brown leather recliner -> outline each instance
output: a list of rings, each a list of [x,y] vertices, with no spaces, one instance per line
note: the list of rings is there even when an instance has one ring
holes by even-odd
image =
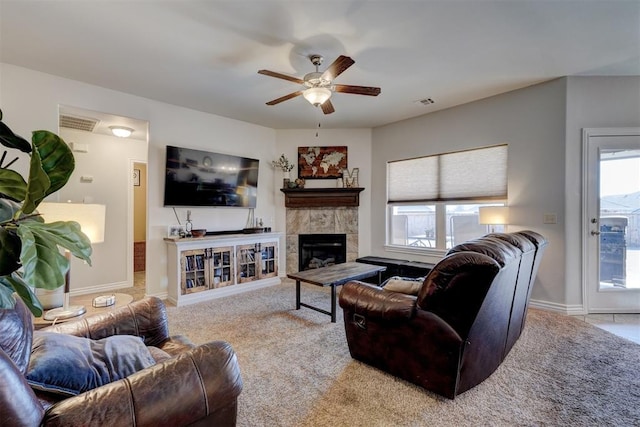
[[[495,371],[520,335],[531,289],[546,240],[536,233],[521,232],[498,236],[487,236],[464,243],[455,247],[430,271],[415,296],[356,281],[345,284],[340,294],[339,302],[343,310],[347,340],[351,356],[356,359],[451,399],[482,382]]]
[[[511,233],[493,233],[487,236],[497,238],[505,241],[519,248],[522,252],[517,283],[512,305],[509,329],[505,352],[505,356],[511,349],[520,336],[525,324],[526,314],[533,285],[542,256],[548,242],[543,236],[538,233],[528,230]]]
[[[115,335],[131,335],[142,337],[145,345],[156,350],[150,354],[158,361],[154,365],[118,380],[71,397],[35,390],[30,387],[25,378],[32,349],[33,327],[31,314],[19,298],[14,308],[0,310],[0,419],[3,426],[180,426],[191,425],[214,426],[232,426],[236,424],[237,400],[243,386],[236,356],[228,342],[216,341],[196,346],[183,336],[170,337],[165,306],[159,298],[147,297],[112,312],[63,323],[42,329],[42,331],[66,334],[98,340]]]

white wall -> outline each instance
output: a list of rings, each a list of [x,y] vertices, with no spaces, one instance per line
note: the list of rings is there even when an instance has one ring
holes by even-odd
[[[277,157],[275,130],[163,103],[62,78],[7,64],[0,64],[0,106],[4,114],[3,120],[18,134],[28,137],[33,129],[46,129],[58,133],[58,105],[82,108],[149,121],[148,185],[147,288],[149,294],[160,295],[166,293],[167,281],[166,250],[164,240],[168,226],[177,222],[172,209],[162,207],[164,177],[165,145],[175,145],[239,155],[249,155],[260,160],[259,192],[256,215],[265,218],[275,217],[275,205],[274,172],[269,166],[269,162]],[[236,208],[193,208],[193,227],[214,230],[240,229],[245,226],[248,210]],[[176,209],[180,219],[184,221],[187,209]],[[22,158],[16,166],[26,171],[26,159]]]
[[[384,247],[386,190],[385,173],[387,161],[504,143],[508,143],[508,188],[510,212],[510,231],[529,229],[539,232],[548,238],[550,242],[542,263],[532,298],[542,301],[564,304],[565,258],[564,228],[566,223],[564,211],[565,151],[565,103],[566,79],[560,79],[374,129],[373,140],[372,170],[382,171],[372,177],[372,232],[372,251],[374,255],[399,257],[397,253],[390,253]],[[544,213],[557,213],[558,224],[543,224]],[[428,261],[435,260],[410,254],[401,254],[403,258]]]
[[[566,300],[569,304],[581,307],[586,303],[582,299],[581,253],[582,223],[581,219],[582,197],[582,128],[617,127],[640,127],[640,77],[568,77],[567,97],[566,152],[566,215],[572,221],[567,221],[565,235],[567,246],[566,268],[568,273],[566,279]]]
[[[360,206],[358,210],[359,240],[358,244],[359,256],[369,255],[371,251],[371,196],[372,192],[371,183],[372,172],[371,163],[371,129],[322,129],[316,138],[316,129],[299,129],[295,130],[276,130],[277,152],[284,153],[290,161],[295,162],[295,167],[291,173],[292,179],[297,178],[297,166],[298,146],[347,146],[348,151],[347,155],[348,169],[359,168],[358,182],[360,187],[366,188],[360,194]],[[276,171],[274,185],[276,192],[276,229],[286,232],[284,199],[284,195],[279,189],[282,185],[282,171]],[[336,180],[309,180],[305,184],[306,188],[336,187]]]
[[[93,246],[92,266],[88,266],[78,259],[72,259],[73,289],[77,292],[87,291],[95,292],[96,287],[111,289],[132,285],[132,277],[128,277],[128,271],[132,271],[130,258],[132,249],[127,245],[128,197],[130,178],[130,160],[134,159],[145,160],[147,156],[147,142],[134,139],[126,139],[65,128],[61,128],[58,134],[68,143],[74,142],[86,144],[88,152],[74,152],[76,167],[66,186],[56,193],[60,201],[67,201],[103,204],[107,206],[104,242]],[[93,182],[81,182],[81,176],[92,176]]]

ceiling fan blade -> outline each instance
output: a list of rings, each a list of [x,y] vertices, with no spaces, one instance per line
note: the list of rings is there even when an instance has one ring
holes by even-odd
[[[267,70],[259,70],[258,73],[261,74],[269,76],[286,80],[296,83],[300,84],[304,84],[303,80],[296,77],[283,74]]]
[[[266,103],[268,105],[275,105],[282,102],[293,98],[302,95],[303,91],[297,91],[292,93],[291,93],[281,97],[273,100]]]
[[[334,112],[335,112],[335,110],[329,98],[323,104],[322,102],[321,107],[324,114],[330,114]]]
[[[357,94],[362,95],[375,96],[379,95],[381,90],[379,87],[353,86],[355,85],[334,85],[334,92]]]
[[[327,80],[330,82],[356,62],[353,59],[349,57],[341,55],[325,70],[321,77],[322,79]]]

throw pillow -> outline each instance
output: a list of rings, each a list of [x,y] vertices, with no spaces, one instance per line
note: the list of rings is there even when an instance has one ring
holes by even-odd
[[[34,333],[31,357],[26,377],[28,383],[35,389],[70,396],[76,395],[111,382],[121,379],[156,363],[140,337],[125,335],[116,335],[98,340],[51,332],[35,331]]]
[[[413,278],[409,278],[394,276],[389,278],[383,286],[384,290],[390,291],[397,292],[410,295],[417,295],[424,281],[424,277]]]

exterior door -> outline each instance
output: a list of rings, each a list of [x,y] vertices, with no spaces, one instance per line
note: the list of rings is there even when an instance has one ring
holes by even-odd
[[[583,288],[588,313],[640,313],[640,129],[630,128],[621,129],[585,129],[583,134],[584,170],[583,248],[585,252],[583,256],[584,268]]]

